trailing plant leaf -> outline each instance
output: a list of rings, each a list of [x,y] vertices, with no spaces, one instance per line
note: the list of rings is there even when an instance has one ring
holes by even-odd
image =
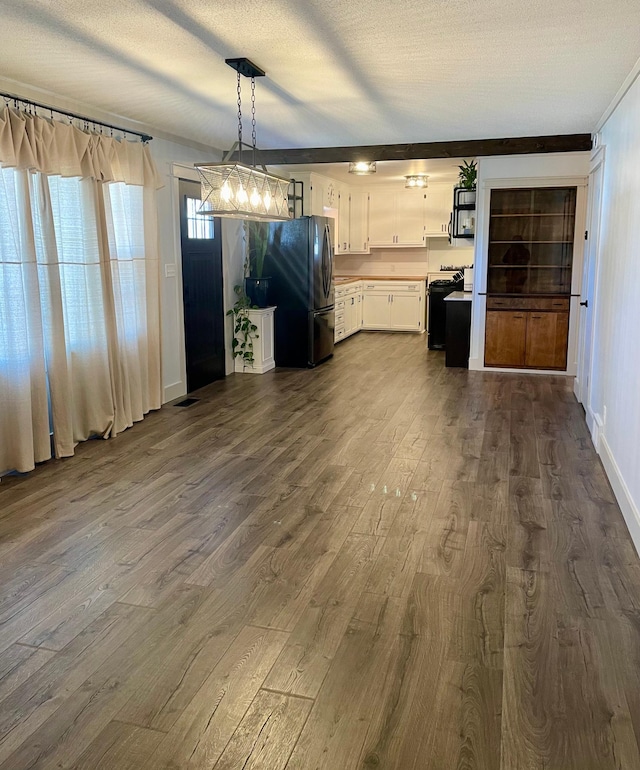
[[[234,291],[238,298],[233,308],[227,310],[227,315],[234,315],[234,337],[232,341],[232,350],[234,358],[242,358],[245,363],[254,364],[253,347],[253,340],[260,336],[256,333],[258,328],[250,319],[248,312],[252,307],[251,303],[244,290],[243,286],[238,285],[234,287]]]

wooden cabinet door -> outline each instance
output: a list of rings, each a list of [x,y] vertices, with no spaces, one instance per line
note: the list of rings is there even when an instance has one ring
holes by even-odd
[[[525,366],[525,355],[527,316],[526,312],[493,311],[489,310],[486,314],[485,349],[485,366],[520,367]]]
[[[359,292],[356,297],[356,330],[362,329],[363,319],[363,296],[361,292]]]
[[[363,297],[363,321],[362,328],[367,329],[388,329],[390,324],[390,293],[367,292]]]
[[[391,294],[390,319],[390,328],[394,330],[417,331],[422,331],[421,315],[422,305],[421,295],[417,294]]]
[[[369,241],[371,246],[390,246],[395,244],[395,200],[394,195],[387,192],[379,191],[370,193],[369,208]]]
[[[424,214],[425,192],[417,190],[404,190],[396,195],[396,245],[411,246],[420,246],[424,244]]]
[[[369,253],[369,192],[356,192],[352,191],[350,195],[349,243],[349,253]]]
[[[525,366],[542,369],[565,369],[567,357],[568,329],[568,312],[529,312],[527,321]]]
[[[452,210],[453,190],[451,186],[447,185],[428,186],[426,193],[425,206],[425,237],[448,237],[448,225]]]

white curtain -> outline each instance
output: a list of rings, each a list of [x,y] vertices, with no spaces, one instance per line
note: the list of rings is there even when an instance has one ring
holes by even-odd
[[[146,146],[86,134],[71,126],[4,109],[0,114],[0,472],[9,470],[28,471],[54,453],[57,458],[73,455],[75,444],[92,436],[112,437],[161,405],[159,289],[155,192],[159,180]]]

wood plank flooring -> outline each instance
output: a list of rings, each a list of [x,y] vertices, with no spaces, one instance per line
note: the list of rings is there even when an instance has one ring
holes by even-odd
[[[591,442],[570,379],[445,369],[442,353],[426,351],[424,336],[362,333],[340,344],[333,360],[311,371],[279,370],[263,376],[237,375],[198,391],[199,402],[188,408],[165,407],[114,440],[85,442],[69,460],[46,463],[29,476],[5,478],[0,485],[0,770],[372,770],[638,770],[640,763],[640,563]]]

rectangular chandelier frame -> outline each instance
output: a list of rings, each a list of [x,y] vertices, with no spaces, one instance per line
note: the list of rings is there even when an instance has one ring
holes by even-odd
[[[289,194],[290,180],[270,173],[265,166],[249,165],[231,159],[237,151],[240,157],[241,143],[236,142],[220,163],[194,164],[200,177],[202,204],[197,213],[204,216],[260,221],[285,221],[293,218],[289,205]]]

